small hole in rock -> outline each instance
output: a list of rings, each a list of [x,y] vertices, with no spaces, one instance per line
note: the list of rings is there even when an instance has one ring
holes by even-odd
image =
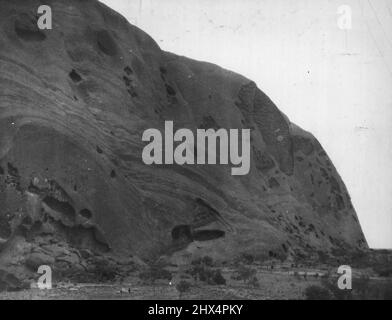
[[[127,75],[129,75],[133,74],[133,70],[128,66],[127,65],[124,69],[124,71],[125,71]]]
[[[78,213],[82,216],[87,219],[90,219],[92,216],[92,212],[90,210],[86,209],[83,209]]]
[[[171,96],[175,96],[176,94],[176,92],[170,85],[166,84],[165,87],[166,85],[166,90],[167,94]]]
[[[72,70],[69,74],[69,75],[73,82],[77,83],[81,81],[82,81],[82,79],[80,75],[73,69]]]
[[[127,92],[132,96],[130,97],[136,98],[134,97],[138,97],[138,95],[134,88],[130,88],[132,89],[128,89]]]
[[[123,79],[126,86],[130,86],[132,81],[131,79],[126,76],[123,76]]]
[[[116,177],[116,173],[115,170],[112,170],[110,174],[111,178],[115,178]]]

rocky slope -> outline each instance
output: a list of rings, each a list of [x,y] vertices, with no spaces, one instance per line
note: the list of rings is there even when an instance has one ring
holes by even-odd
[[[327,154],[313,136],[294,125],[252,81],[217,66],[164,52],[149,36],[100,3],[92,0],[46,1],[53,11],[53,29],[42,31],[37,28],[37,11],[40,1],[22,1],[0,0],[0,264],[5,268],[11,264],[32,269],[42,262],[54,263],[62,257],[71,265],[87,268],[89,260],[82,257],[83,250],[91,255],[111,255],[123,259],[131,254],[147,260],[179,252],[192,257],[208,254],[217,259],[229,260],[243,254],[249,254],[261,259],[306,256],[322,251],[334,255],[351,250],[368,248],[347,191]],[[148,128],[163,128],[165,120],[173,120],[176,128],[251,128],[251,170],[247,176],[231,176],[229,166],[215,165],[180,166],[174,165],[147,166],[142,161],[142,132]]]

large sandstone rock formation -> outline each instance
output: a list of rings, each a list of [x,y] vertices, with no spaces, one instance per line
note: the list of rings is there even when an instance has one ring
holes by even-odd
[[[41,2],[0,0],[0,240],[0,262],[17,261],[34,267],[42,261],[49,263],[63,252],[77,251],[77,257],[63,253],[68,258],[80,261],[80,250],[112,254],[123,257],[133,254],[147,260],[185,249],[192,255],[205,254],[229,260],[245,253],[262,258],[275,257],[304,256],[321,251],[333,254],[343,250],[359,250],[367,247],[347,190],[328,156],[315,138],[290,122],[264,93],[249,79],[211,64],[193,60],[163,51],[149,36],[100,3],[92,0],[46,1],[53,9],[53,30],[40,31],[37,27],[37,9]],[[176,128],[251,128],[251,170],[247,176],[231,176],[229,166],[213,165],[182,166],[176,165],[148,166],[142,163],[141,153],[145,144],[140,138],[146,128],[163,128],[165,120],[173,120]]]

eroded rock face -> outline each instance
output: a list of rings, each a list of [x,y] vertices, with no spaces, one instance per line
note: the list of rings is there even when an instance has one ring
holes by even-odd
[[[16,235],[36,244],[35,239],[44,235],[73,248],[105,254],[109,252],[118,256],[133,254],[150,259],[182,249],[195,240],[204,244],[196,248],[218,258],[230,259],[245,253],[263,257],[282,257],[313,254],[319,251],[359,250],[367,247],[347,190],[328,156],[314,137],[291,123],[253,82],[239,75],[211,64],[192,60],[162,51],[149,36],[97,1],[48,1],[56,17],[53,30],[40,31],[35,25],[38,1],[1,1],[0,7],[0,246],[4,249]],[[186,166],[172,165],[148,166],[142,163],[142,132],[148,128],[163,128],[165,120],[174,121],[175,128],[251,128],[251,170],[247,176],[231,176],[229,166],[213,165]],[[45,254],[26,255],[30,266]],[[177,226],[188,226],[184,235],[173,231]]]

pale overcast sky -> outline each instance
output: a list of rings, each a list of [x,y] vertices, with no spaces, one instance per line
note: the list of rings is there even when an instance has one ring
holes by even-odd
[[[392,31],[392,2],[387,0],[194,0],[103,0],[103,2],[123,15],[131,22],[152,36],[163,50],[214,63],[250,78],[264,91],[291,120],[316,136],[329,154],[347,186],[350,193],[366,237],[371,247],[392,248]],[[348,5],[352,11],[352,30],[338,29],[338,7]]]

